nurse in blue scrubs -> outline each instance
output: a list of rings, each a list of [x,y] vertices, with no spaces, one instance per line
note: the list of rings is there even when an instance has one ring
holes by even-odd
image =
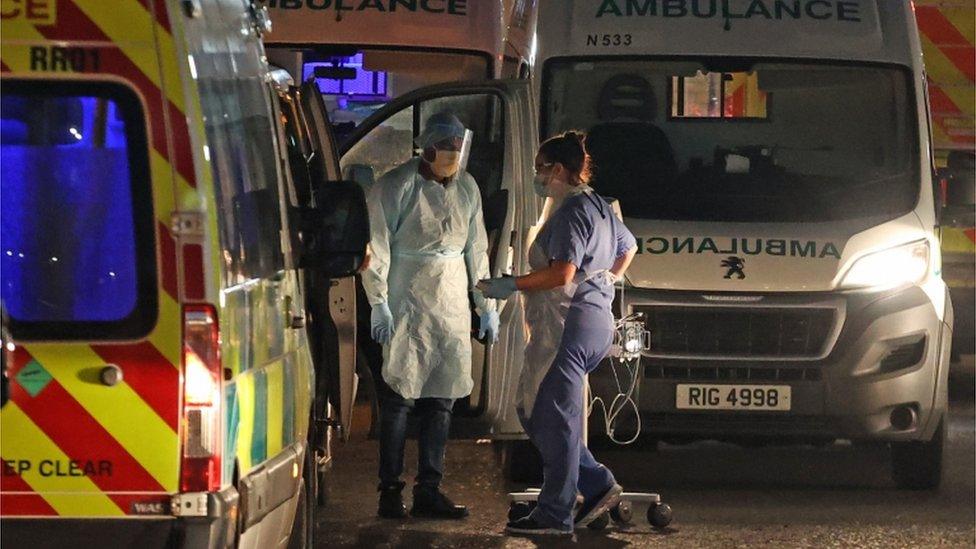
[[[529,252],[530,275],[489,279],[479,284],[487,298],[506,299],[516,292],[523,292],[529,337],[516,406],[524,428],[543,458],[544,481],[536,509],[527,517],[509,523],[505,531],[513,534],[534,535],[571,535],[575,527],[584,526],[617,503],[622,490],[609,470],[594,459],[582,440],[584,378],[608,355],[614,334],[612,308],[615,281],[622,277],[637,250],[635,238],[613,211],[608,203],[588,185],[589,167],[582,134],[571,131],[543,142],[536,157],[535,191],[552,201],[549,216]],[[574,518],[573,509],[579,492],[584,501]]]

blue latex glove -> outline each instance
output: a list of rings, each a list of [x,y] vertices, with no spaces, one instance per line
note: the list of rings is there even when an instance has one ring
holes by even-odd
[[[488,341],[497,342],[498,340],[500,324],[500,319],[498,311],[488,311],[480,315],[480,324],[479,339],[485,339],[487,334]]]
[[[387,303],[382,303],[373,306],[371,313],[371,334],[373,339],[377,342],[384,345],[389,344],[392,338],[394,322],[392,314]]]
[[[501,277],[499,278],[487,279],[479,282],[477,286],[487,298],[507,300],[511,295],[517,291],[516,283],[514,277]]]

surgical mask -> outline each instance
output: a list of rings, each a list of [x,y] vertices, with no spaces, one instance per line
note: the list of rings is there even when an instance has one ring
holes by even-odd
[[[429,163],[432,172],[439,178],[449,178],[457,173],[460,161],[461,153],[458,151],[437,150],[433,161]]]
[[[552,174],[546,175],[542,173],[537,173],[534,178],[533,183],[533,187],[535,192],[539,197],[546,198],[550,196],[550,191],[549,184]]]

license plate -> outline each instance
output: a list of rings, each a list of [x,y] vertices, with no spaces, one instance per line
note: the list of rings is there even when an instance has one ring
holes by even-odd
[[[676,409],[700,410],[755,411],[789,411],[791,407],[791,387],[774,385],[717,385],[695,384],[679,384],[676,388]]]

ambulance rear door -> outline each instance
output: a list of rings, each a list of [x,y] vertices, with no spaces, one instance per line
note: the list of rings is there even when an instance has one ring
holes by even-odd
[[[344,178],[355,180],[368,190],[389,170],[419,155],[415,141],[428,117],[439,112],[452,112],[472,133],[470,147],[462,153],[462,166],[474,177],[481,191],[484,219],[489,241],[489,261],[492,276],[525,274],[528,270],[526,247],[530,235],[528,229],[539,219],[542,203],[531,190],[532,171],[537,140],[536,121],[528,82],[510,80],[435,85],[414,91],[391,102],[371,116],[339,147]],[[492,343],[478,339],[478,317],[472,305],[472,373],[474,388],[470,396],[459,400],[455,406],[454,435],[464,437],[482,437],[501,434],[503,430],[518,430],[512,398],[517,381],[525,342],[522,301],[516,297],[500,303],[501,329],[499,342]],[[376,372],[380,369],[372,364],[371,370]]]

